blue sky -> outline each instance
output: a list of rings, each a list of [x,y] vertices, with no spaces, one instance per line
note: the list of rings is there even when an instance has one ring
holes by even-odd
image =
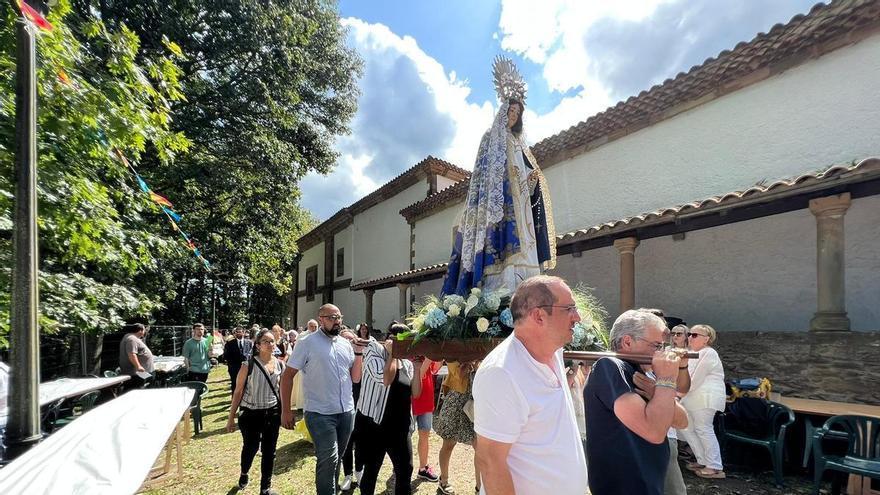
[[[340,154],[335,171],[327,176],[311,174],[301,184],[303,205],[323,221],[431,154],[470,170],[480,137],[491,122],[497,102],[491,80],[491,60],[500,53],[515,60],[529,87],[524,126],[531,142],[546,138],[709,58],[810,9],[812,0],[557,0],[448,0],[438,1],[368,0],[342,0],[339,5],[341,21],[349,30],[348,43],[365,61],[358,110],[352,124],[352,134],[338,138],[335,145]]]

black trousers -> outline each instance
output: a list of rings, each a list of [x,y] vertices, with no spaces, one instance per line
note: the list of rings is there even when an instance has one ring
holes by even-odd
[[[238,367],[234,367],[234,369],[231,365],[228,369],[230,376],[231,387],[231,391],[234,395],[235,388],[236,386],[237,376],[241,367],[240,364]]]
[[[399,424],[389,428],[378,425],[369,418],[358,412],[355,427],[358,431],[358,441],[357,450],[361,455],[364,461],[364,472],[359,486],[361,495],[373,495],[378,475],[386,453],[391,460],[395,477],[394,495],[410,495],[413,469],[411,437],[407,429],[401,429]]]
[[[267,409],[251,409],[243,408],[238,420],[238,425],[243,438],[243,445],[241,455],[241,473],[248,473],[258,450],[262,452],[261,467],[261,476],[260,489],[265,490],[271,487],[271,480],[280,425],[280,407],[275,407]]]

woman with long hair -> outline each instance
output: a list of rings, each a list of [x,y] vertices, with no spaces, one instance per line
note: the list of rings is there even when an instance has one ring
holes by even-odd
[[[272,331],[264,328],[257,333],[254,343],[254,353],[248,361],[243,362],[237,378],[226,428],[227,432],[235,431],[235,416],[240,406],[242,412],[238,419],[238,424],[243,440],[241,455],[241,472],[238,484],[239,489],[243,489],[249,482],[249,471],[258,450],[262,453],[260,495],[277,495],[277,492],[271,489],[271,480],[280,425],[280,379],[285,363],[272,355],[277,345]]]

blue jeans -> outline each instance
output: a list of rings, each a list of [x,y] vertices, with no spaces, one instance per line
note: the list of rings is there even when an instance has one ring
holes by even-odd
[[[304,419],[314,443],[317,461],[315,482],[318,495],[335,495],[337,491],[337,484],[341,464],[340,459],[342,454],[345,450],[353,429],[355,410],[342,413],[326,415],[308,411],[304,411]]]

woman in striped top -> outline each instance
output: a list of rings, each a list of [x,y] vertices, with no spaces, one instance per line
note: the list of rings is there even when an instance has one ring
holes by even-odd
[[[241,457],[241,473],[238,486],[242,490],[248,483],[248,473],[258,450],[262,451],[260,495],[277,495],[277,492],[271,489],[271,480],[280,425],[280,399],[279,395],[280,377],[285,363],[272,356],[276,345],[274,334],[266,328],[256,334],[253,357],[243,363],[238,375],[226,428],[227,432],[235,431],[235,415],[240,405],[242,412],[237,422],[243,439]]]

